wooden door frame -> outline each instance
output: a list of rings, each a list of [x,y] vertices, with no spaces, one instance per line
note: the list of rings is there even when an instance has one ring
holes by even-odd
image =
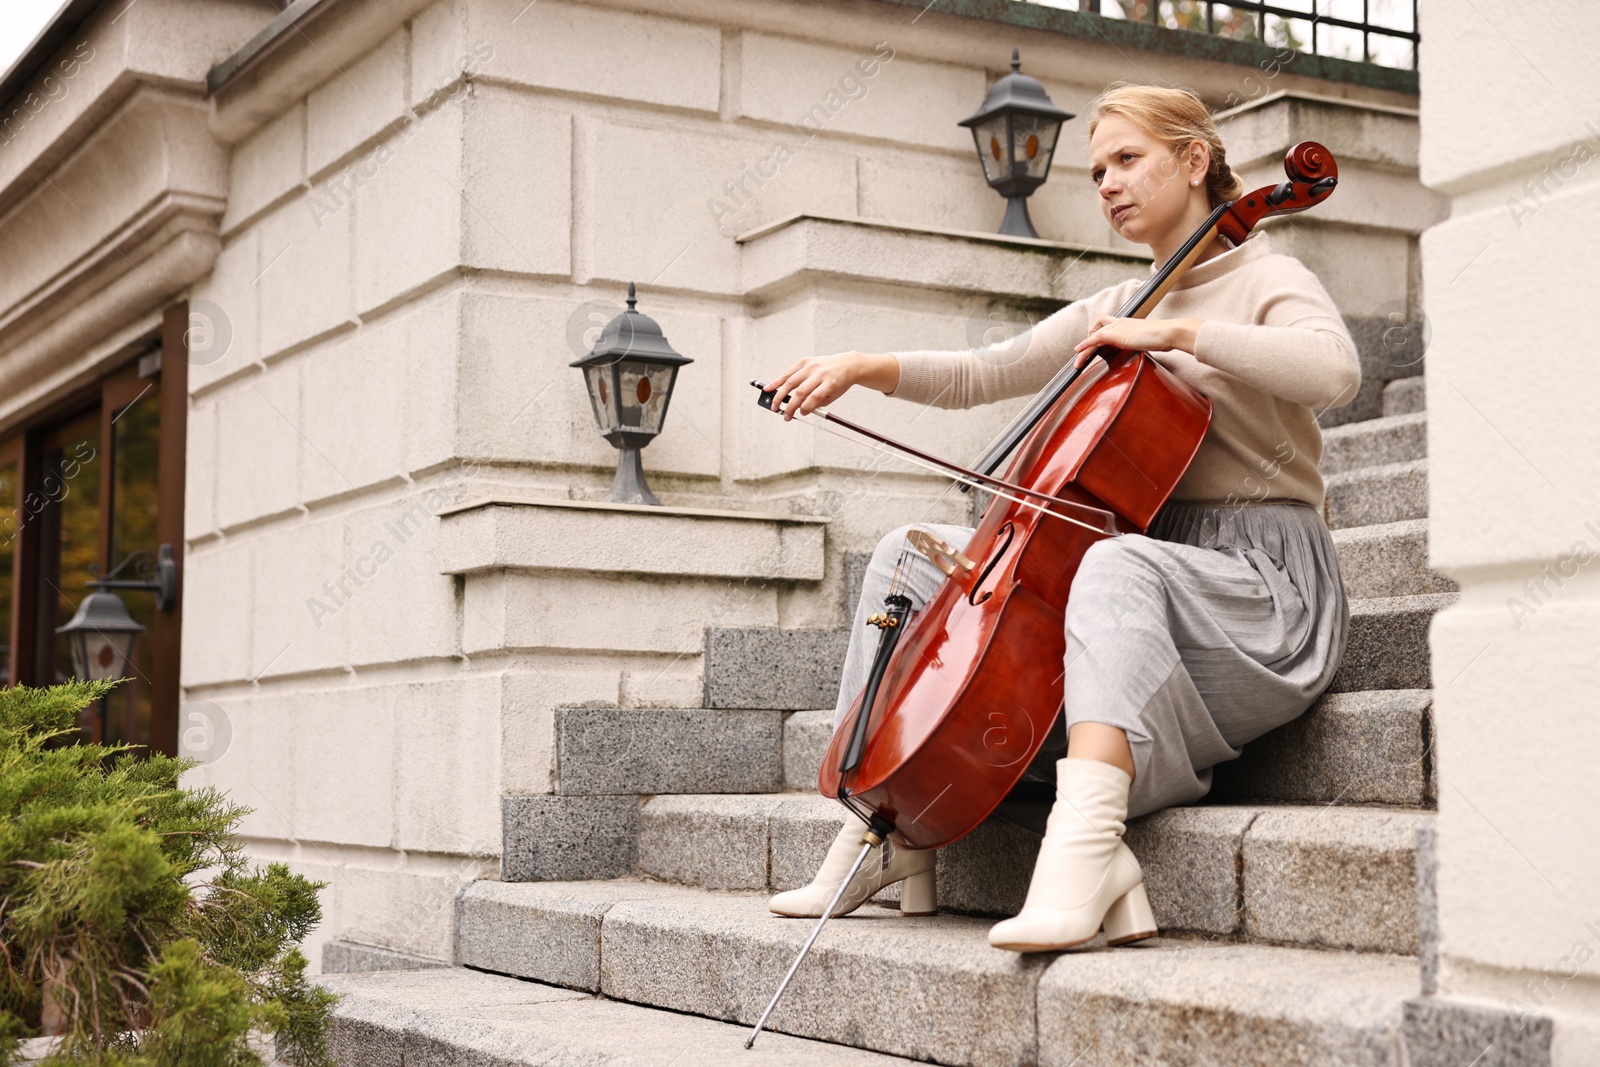
[[[151,749],[175,756],[178,750],[182,615],[185,553],[184,524],[186,466],[186,426],[189,396],[187,386],[189,310],[187,300],[168,307],[163,314],[160,339],[161,366],[159,395],[157,545],[170,545],[176,570],[175,600],[170,612],[156,612],[153,636],[157,653],[152,657],[151,702]]]
[[[27,485],[26,436],[19,434],[0,441],[0,469],[15,461],[17,471],[16,504],[11,516],[12,524],[10,535],[14,541],[12,559],[12,594],[9,618],[0,621],[7,631],[7,641],[10,652],[7,676],[2,682],[6,685],[17,685],[21,658],[21,616],[23,569],[23,536],[26,526],[23,516],[25,486]],[[28,643],[28,651],[31,656],[31,634]]]
[[[160,354],[156,535],[157,544],[171,546],[177,577],[174,605],[169,612],[156,612],[152,634],[150,749],[172,755],[178,754],[182,603],[185,544],[184,526],[189,308],[186,300],[165,308],[156,349]],[[0,465],[14,458],[18,461],[18,507],[21,513],[13,565],[12,618],[0,622],[10,628],[12,654],[8,685],[38,682],[33,676],[37,652],[34,620],[30,614],[24,626],[24,606],[37,610],[39,593],[37,580],[40,543],[37,524],[28,521],[26,495],[40,480],[45,431],[98,402],[100,406],[100,443],[105,462],[100,489],[99,555],[102,569],[111,566],[112,509],[115,465],[113,423],[117,412],[135,399],[147,380],[138,378],[138,357],[10,429],[0,443]]]

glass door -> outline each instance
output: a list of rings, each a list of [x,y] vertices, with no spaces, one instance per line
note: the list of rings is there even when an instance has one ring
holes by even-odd
[[[102,397],[110,445],[109,542],[107,556],[108,566],[117,566],[135,552],[157,557],[160,546],[157,532],[160,417],[160,391],[156,380],[127,375],[107,384]],[[109,740],[150,744],[155,651],[158,640],[156,597],[147,591],[121,591],[121,596],[131,617],[146,629],[134,646],[131,674],[111,699],[108,714]],[[142,577],[131,566],[118,577]]]
[[[182,302],[164,310],[159,332],[115,370],[21,425],[6,426],[0,434],[0,671],[0,683],[43,687],[75,676],[70,639],[56,630],[70,621],[90,591],[88,582],[104,578],[152,582],[164,548],[170,555],[168,591],[175,594],[166,610],[159,609],[155,588],[111,588],[131,618],[141,626],[126,679],[102,705],[86,711],[78,722],[86,740],[139,745],[176,755],[179,699],[188,308]]]
[[[33,615],[35,661],[31,684],[42,686],[69,680],[74,674],[69,640],[55,631],[70,620],[87,591],[86,585],[103,567],[100,523],[104,460],[99,408],[93,408],[47,428],[40,436],[40,465],[24,496],[24,536],[33,535],[37,547],[34,570],[38,588]],[[108,740],[105,706],[97,705],[84,711],[79,724],[91,741]]]

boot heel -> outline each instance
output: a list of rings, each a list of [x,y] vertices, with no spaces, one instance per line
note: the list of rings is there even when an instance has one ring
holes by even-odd
[[[936,886],[935,869],[930,869],[910,875],[901,882],[900,897],[900,910],[903,915],[930,915],[936,913],[937,909],[935,894]]]
[[[1113,903],[1106,913],[1103,922],[1108,945],[1118,945],[1154,936],[1159,932],[1142,881]]]

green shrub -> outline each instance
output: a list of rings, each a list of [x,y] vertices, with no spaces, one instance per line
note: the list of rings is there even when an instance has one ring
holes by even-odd
[[[214,789],[180,789],[179,776],[196,762],[156,754],[136,759],[129,747],[74,743],[77,713],[117,684],[72,682],[44,689],[0,688],[0,937],[5,971],[0,976],[0,1067],[14,1063],[20,1038],[57,1033],[62,1041],[46,1062],[165,1067],[231,1067],[264,1063],[252,1046],[251,1036],[271,1035],[281,1060],[304,1067],[331,1065],[325,1034],[335,997],[307,981],[299,943],[321,918],[317,893],[326,883],[309,881],[280,864],[251,868],[233,831],[247,810]]]

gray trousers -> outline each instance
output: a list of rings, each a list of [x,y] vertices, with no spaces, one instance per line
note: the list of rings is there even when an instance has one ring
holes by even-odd
[[[1331,536],[1315,509],[1292,503],[1213,507],[1173,502],[1158,516],[1148,535],[1123,535],[1098,542],[1088,550],[1074,579],[1065,618],[1064,724],[1084,721],[1104,722],[1126,731],[1135,766],[1128,817],[1198,800],[1210,790],[1213,765],[1242,755],[1242,745],[1301,715],[1330,683],[1342,657],[1350,617]],[[905,541],[906,526],[882,538],[863,577],[835,712],[836,731],[865,683],[880,633],[865,618],[880,609],[898,564],[904,593],[919,610],[944,581],[944,574]],[[917,524],[958,548],[969,542],[973,528],[939,524]],[[1066,753],[1046,747],[1034,761],[1036,766]]]

